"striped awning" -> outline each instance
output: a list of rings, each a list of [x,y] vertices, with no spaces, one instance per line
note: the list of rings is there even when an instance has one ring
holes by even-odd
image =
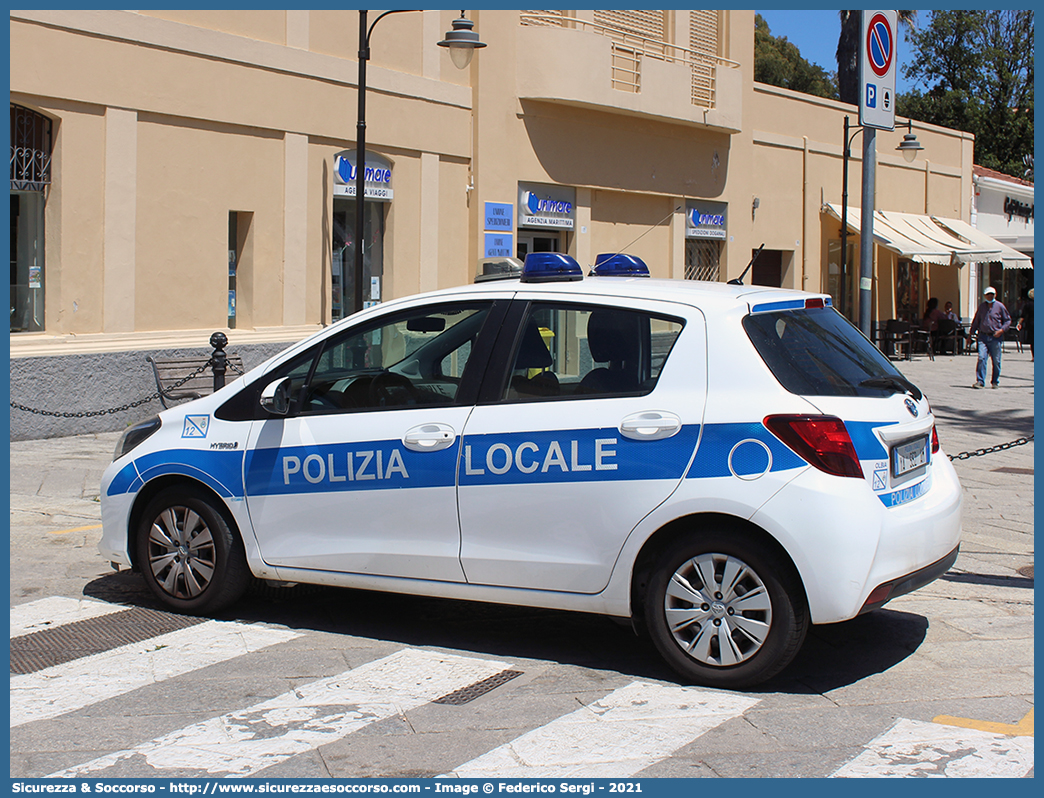
[[[917,262],[945,265],[954,265],[972,262],[1001,262],[1006,258],[1005,251],[1017,252],[960,221],[938,217],[882,210],[874,210],[874,242],[896,253],[901,257]],[[853,232],[859,235],[861,224],[861,209],[849,207],[847,211],[847,226]],[[823,210],[840,221],[842,214],[840,205],[826,203]],[[974,236],[966,235],[967,230],[973,232]]]
[[[979,242],[984,245],[988,243],[998,245],[1001,249],[1001,255],[999,259],[1005,269],[1033,269],[1033,261],[1031,257],[993,238],[960,220],[937,217],[931,217],[935,222],[943,226],[962,238],[972,242]]]

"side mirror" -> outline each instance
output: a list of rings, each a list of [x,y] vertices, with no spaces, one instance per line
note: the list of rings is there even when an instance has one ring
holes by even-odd
[[[290,408],[291,390],[291,379],[286,377],[268,384],[262,391],[259,402],[262,408],[273,415],[284,416],[288,414]]]

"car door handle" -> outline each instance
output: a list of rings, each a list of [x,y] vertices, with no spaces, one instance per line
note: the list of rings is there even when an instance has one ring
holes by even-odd
[[[412,451],[421,452],[439,451],[447,448],[453,444],[456,438],[456,434],[453,428],[448,425],[436,423],[430,423],[411,428],[404,434],[403,441],[406,448]]]
[[[646,411],[628,416],[621,423],[619,428],[622,435],[635,440],[661,440],[674,436],[682,427],[681,419],[675,414],[662,411]]]

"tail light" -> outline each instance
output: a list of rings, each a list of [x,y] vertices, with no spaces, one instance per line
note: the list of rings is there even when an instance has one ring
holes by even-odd
[[[863,472],[850,437],[842,419],[830,416],[777,415],[764,418],[763,423],[771,432],[803,459],[823,472],[837,476],[863,478]]]
[[[936,427],[933,422],[931,437],[931,450],[932,454],[937,454],[940,450],[940,444],[938,436]]]

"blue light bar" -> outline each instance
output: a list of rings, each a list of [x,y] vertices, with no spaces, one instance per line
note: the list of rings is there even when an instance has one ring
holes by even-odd
[[[583,279],[583,271],[575,259],[562,253],[544,252],[534,252],[526,255],[523,266],[521,278],[522,282],[578,281]]]
[[[595,265],[591,272],[591,276],[616,276],[639,277],[650,277],[650,272],[644,261],[635,256],[619,253],[605,253],[597,255]]]

